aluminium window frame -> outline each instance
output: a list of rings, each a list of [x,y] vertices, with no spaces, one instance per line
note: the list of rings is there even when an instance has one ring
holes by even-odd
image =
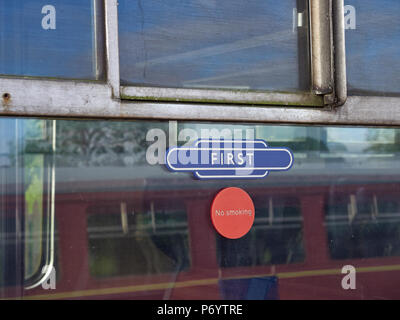
[[[210,102],[202,104],[186,101],[195,90],[187,89],[173,89],[177,98],[186,102],[167,101],[143,101],[122,99],[133,91],[146,93],[146,88],[120,86],[118,34],[118,13],[117,0],[104,0],[105,10],[106,82],[94,81],[32,79],[4,76],[0,77],[0,93],[1,97],[0,116],[51,117],[116,119],[137,119],[217,121],[293,124],[319,124],[386,126],[400,126],[400,97],[364,96],[347,96],[346,79],[343,0],[309,0],[311,33],[311,66],[312,89],[316,94],[313,99],[320,101],[323,97],[325,107],[316,106],[300,94],[283,94],[278,92],[264,93],[252,93],[254,101],[249,103],[249,96],[242,92],[230,93],[230,97],[224,97],[225,90],[200,90],[201,94],[209,97],[210,93],[219,95],[222,103]],[[163,100],[170,93],[161,88],[156,88],[159,98]],[[266,105],[256,105],[267,98]],[[281,101],[276,106],[272,101]],[[228,104],[227,100],[236,101]]]

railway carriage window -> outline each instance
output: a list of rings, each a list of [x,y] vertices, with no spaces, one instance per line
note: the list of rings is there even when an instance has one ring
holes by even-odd
[[[160,1],[120,0],[118,8],[119,22],[119,37],[121,84],[125,86],[150,87],[205,89],[224,89],[240,92],[263,90],[285,92],[299,92],[310,91],[310,76],[308,50],[308,12],[306,1],[287,0],[283,1],[239,0],[222,0]]]
[[[31,297],[83,297],[157,299],[225,298],[223,282],[239,280],[248,297],[256,293],[260,275],[271,275],[280,297],[338,298],[350,292],[327,284],[342,276],[339,267],[349,264],[362,268],[355,293],[367,298],[399,296],[393,271],[400,269],[400,132],[398,115],[394,109],[400,96],[400,22],[400,2],[396,0],[345,0],[344,15],[341,1],[269,0],[0,0],[0,61],[1,113],[7,117],[0,118],[0,298]],[[224,176],[214,167],[196,167],[197,172],[171,172],[165,164],[168,147],[193,145],[198,139],[239,140],[264,139],[268,147],[289,147],[293,153],[293,166],[283,173],[264,168],[263,177],[251,168],[253,176]],[[250,231],[243,238],[232,240],[220,236],[210,220],[210,207],[216,194],[226,187],[243,188],[255,204],[255,221]],[[45,267],[56,267],[56,290],[46,290],[43,285]],[[12,116],[60,117],[56,120],[16,118]],[[234,165],[230,153],[224,165]],[[67,119],[80,116],[91,120]],[[376,281],[377,272],[385,281]]]
[[[372,0],[347,0],[345,3],[346,47],[347,51],[347,73],[349,93],[354,94],[387,95],[396,95],[400,94],[400,85],[398,80],[400,76],[400,53],[399,49],[400,35],[400,2],[396,0],[384,0],[380,1]]]
[[[6,138],[0,144],[2,148],[1,161],[1,247],[6,253],[0,252],[4,288],[13,286],[18,276],[32,276],[40,264],[39,251],[44,257],[47,227],[40,215],[47,216],[51,198],[46,197],[52,189],[48,184],[55,151],[55,211],[57,219],[59,244],[56,249],[57,291],[70,298],[79,294],[104,296],[108,289],[115,293],[120,287],[131,288],[135,292],[125,292],[128,297],[161,297],[175,283],[171,298],[178,294],[200,297],[210,290],[219,296],[218,280],[222,280],[270,273],[274,265],[278,278],[287,271],[291,277],[299,272],[305,277],[312,270],[334,270],[341,259],[383,258],[400,255],[399,182],[400,130],[388,128],[321,126],[296,126],[243,123],[221,123],[178,121],[97,121],[59,120],[55,121],[32,119],[1,119],[0,133]],[[294,155],[294,165],[288,172],[271,172],[264,179],[198,180],[190,173],[174,173],[167,170],[163,162],[167,146],[188,143],[199,138],[258,138],[276,146],[290,147]],[[241,239],[233,240],[220,237],[210,222],[210,204],[220,189],[233,186],[245,189],[255,203],[255,222],[250,232]],[[19,229],[28,241],[7,242],[6,235],[14,238],[19,226],[13,216],[17,211],[22,219]],[[40,286],[32,290],[23,290],[24,295],[44,294]],[[19,172],[21,192],[16,195],[15,176]],[[196,285],[205,279],[212,284],[206,286]],[[380,263],[370,259],[364,263]]]
[[[54,0],[50,1],[24,0],[0,0],[0,74],[6,75],[97,80],[103,77],[103,25],[103,14],[102,1],[96,0]]]
[[[293,198],[288,197],[282,199],[270,197],[266,193],[265,197],[253,197],[256,210],[256,215],[253,227],[247,235],[234,241],[218,236],[217,239],[217,248],[218,262],[220,267],[225,267],[254,266],[276,264],[289,264],[304,261],[305,256],[303,244],[302,221],[301,209],[298,200]]]
[[[188,243],[187,219],[184,207],[175,206],[161,206],[157,203],[151,202],[148,208],[143,211],[137,209],[124,203],[117,204],[113,207],[109,206],[91,207],[88,211],[88,227],[90,266],[91,275],[98,278],[133,275],[176,273],[186,270],[190,264],[190,257]]]

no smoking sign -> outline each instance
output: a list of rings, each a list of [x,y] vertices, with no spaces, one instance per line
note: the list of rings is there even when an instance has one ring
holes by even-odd
[[[237,239],[242,237],[248,233],[253,224],[255,216],[255,211],[253,202],[249,195],[242,189],[234,187],[230,187],[222,190],[217,194],[213,201],[211,208],[211,219],[214,226],[218,233],[224,237],[231,239]]]

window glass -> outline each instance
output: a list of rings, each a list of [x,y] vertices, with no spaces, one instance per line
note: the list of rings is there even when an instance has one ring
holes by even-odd
[[[3,296],[21,296],[80,298],[85,297],[147,299],[169,299],[196,298],[223,299],[231,296],[225,291],[242,284],[244,289],[236,296],[257,298],[258,291],[263,297],[272,296],[264,290],[274,289],[273,296],[283,299],[300,298],[346,298],[350,292],[341,288],[341,267],[349,264],[361,269],[363,276],[357,278],[357,289],[352,296],[369,299],[376,297],[398,298],[397,282],[400,253],[399,233],[400,151],[400,130],[392,128],[313,126],[285,126],[253,124],[151,121],[56,120],[55,209],[57,225],[56,242],[57,271],[56,290],[46,290],[41,287]],[[1,246],[8,252],[0,253],[3,278],[11,279],[21,272],[22,265],[37,265],[35,258],[25,252],[25,243],[16,241],[15,232],[26,228],[26,221],[19,225],[14,215],[16,211],[27,220],[31,201],[36,204],[41,192],[46,200],[46,185],[37,188],[35,182],[41,176],[46,181],[48,150],[41,137],[47,128],[34,119],[25,119],[25,137],[18,128],[22,120],[2,118],[0,122],[0,129],[8,143],[3,143],[1,193],[3,199],[1,217]],[[201,137],[208,138],[263,139],[272,146],[290,147],[294,155],[294,166],[287,172],[271,172],[264,179],[196,180],[191,173],[168,172],[164,164],[166,147],[190,143]],[[234,240],[223,238],[213,227],[210,216],[211,203],[218,192],[225,187],[240,187],[254,200],[256,222],[244,238]],[[3,178],[12,172],[24,180],[24,193],[15,194],[15,179]],[[20,158],[15,158],[15,143],[25,147]],[[4,227],[13,232],[15,237],[7,242]],[[15,207],[16,199],[23,199],[19,208]],[[376,284],[377,275],[386,280]],[[25,142],[21,145],[18,139],[22,136]],[[42,202],[45,213],[47,204]],[[20,259],[15,258],[19,249]]]
[[[55,0],[51,1],[37,0],[0,0],[0,74],[7,75],[48,77],[55,78],[89,79],[93,80],[100,79],[103,75],[103,41],[102,36],[104,20],[103,16],[102,1],[94,0]]]
[[[345,0],[345,18],[346,38],[347,60],[347,71],[348,87],[349,93],[356,94],[373,94],[398,95],[400,92],[400,85],[397,80],[400,76],[400,53],[399,49],[400,35],[400,2],[396,0],[384,0],[380,1],[370,0]]]
[[[180,0],[166,1],[152,0],[148,1],[132,0],[120,0],[119,5],[119,35],[121,84],[126,85],[155,86],[185,88],[222,88],[227,89],[296,91],[309,89],[309,75],[307,43],[307,10],[306,1],[287,0],[283,1],[237,0],[196,0],[184,1]]]

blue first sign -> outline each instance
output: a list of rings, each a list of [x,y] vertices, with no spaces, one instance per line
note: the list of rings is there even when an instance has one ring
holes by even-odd
[[[176,172],[193,172],[195,176],[200,179],[220,179],[263,178],[267,176],[269,171],[284,171],[288,170],[292,167],[294,158],[290,149],[286,148],[274,148],[268,147],[267,143],[263,140],[212,140],[200,139],[194,142],[192,146],[176,147],[170,148],[166,154],[166,165],[169,170]]]

